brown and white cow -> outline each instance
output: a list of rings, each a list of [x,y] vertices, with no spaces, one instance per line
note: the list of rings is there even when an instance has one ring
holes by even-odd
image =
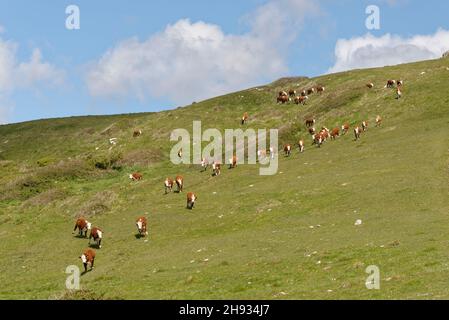
[[[187,209],[193,209],[193,208],[195,204],[196,199],[197,201],[197,197],[193,192],[189,192],[187,195]]]
[[[173,187],[174,183],[172,179],[167,177],[164,182],[165,192],[166,195],[169,192],[171,192]]]
[[[177,186],[178,191],[179,192],[177,193],[182,192],[183,188],[183,177],[179,175],[177,177],[176,175],[175,182]]]
[[[308,127],[312,127],[316,122],[316,120],[314,119],[307,119],[305,122],[306,126]]]
[[[363,132],[367,131],[368,127],[368,122],[367,121],[363,121],[362,124],[362,128]]]
[[[301,138],[301,140],[299,140],[298,145],[300,153],[303,153],[305,148],[304,142]]]
[[[133,133],[133,137],[138,137],[142,134],[142,130],[135,130]]]
[[[297,96],[294,101],[295,103],[295,104],[299,105],[300,104],[305,105],[308,99],[308,96]]]
[[[204,157],[203,158],[202,156],[201,165],[203,169],[202,171],[206,171],[209,165],[209,160]]]
[[[396,81],[394,80],[388,80],[386,85],[385,88],[393,88],[395,84]]]
[[[96,244],[98,248],[101,248],[101,243],[103,235],[103,231],[99,228],[97,227],[93,227],[90,234],[89,239],[89,244],[91,243],[91,239],[93,239]]]
[[[396,83],[398,87],[403,86],[403,80],[397,80]]]
[[[292,149],[290,144],[286,144],[284,147],[284,152],[287,157],[289,157],[291,154],[291,149]]]
[[[242,117],[241,122],[242,126],[243,125],[247,122],[248,118],[248,114],[249,113],[245,112]]]
[[[354,130],[355,139],[356,141],[359,140],[362,132],[362,130],[358,125]]]
[[[397,94],[396,99],[400,99],[402,96],[402,92],[400,88],[399,86],[396,91],[396,96]]]
[[[382,121],[382,117],[379,115],[377,115],[376,118],[376,127],[382,126],[381,125]]]
[[[318,133],[314,135],[313,136],[313,144],[315,144],[319,147],[321,147],[321,146],[324,141],[323,135],[320,131],[320,133]]]
[[[319,93],[323,93],[325,91],[325,87],[323,86],[319,86],[316,88],[318,94]]]
[[[332,130],[330,135],[331,139],[335,140],[336,138],[340,136],[340,128],[337,127]]]
[[[87,237],[87,231],[92,229],[91,228],[92,224],[84,218],[81,217],[76,220],[76,221],[74,229],[72,233],[74,233],[78,228],[79,234],[79,236],[83,236],[83,232],[84,233],[84,237]]]
[[[301,96],[303,96],[303,97],[307,95],[307,94],[306,90],[302,90],[301,92]]]
[[[129,175],[129,178],[134,181],[138,181],[142,180],[143,177],[142,174],[135,172],[137,173],[133,173]]]
[[[280,103],[284,104],[288,102],[289,101],[289,97],[287,96],[279,96],[277,97],[277,101],[278,105]]]
[[[311,95],[311,94],[315,93],[315,88],[311,88],[307,90],[307,95]]]
[[[94,267],[94,262],[96,254],[94,250],[90,249],[86,249],[80,257],[79,257],[82,261],[84,268],[84,272],[87,272],[87,265],[90,264],[90,269],[91,271]]]
[[[316,132],[315,128],[313,126],[312,128],[308,128],[310,129],[308,130],[310,135],[314,135]]]
[[[212,174],[213,176],[217,176],[220,175],[221,171],[221,164],[215,161],[214,161],[212,165]]]
[[[349,128],[349,124],[346,123],[342,125],[342,134],[344,135],[348,132],[350,127]]]
[[[233,155],[232,158],[229,159],[229,169],[235,168],[237,165],[237,159],[236,155]]]
[[[139,235],[144,237],[148,235],[147,226],[147,218],[143,216],[136,219],[136,225]]]
[[[374,85],[373,83],[370,83],[366,84],[366,87],[370,89],[371,89],[375,86]]]
[[[328,141],[326,140],[330,138],[330,133],[329,129],[325,128],[324,126],[321,131],[318,133],[321,135],[323,142]]]
[[[284,96],[288,96],[287,92],[285,91],[280,91],[278,95],[280,97]]]
[[[288,94],[290,97],[294,97],[296,95],[296,91],[292,89],[290,90],[289,90]]]

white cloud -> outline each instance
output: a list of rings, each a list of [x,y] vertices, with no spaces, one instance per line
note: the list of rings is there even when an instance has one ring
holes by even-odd
[[[287,72],[285,49],[296,35],[293,30],[297,30],[307,13],[319,11],[317,7],[309,0],[280,0],[271,1],[260,7],[253,13],[245,17],[250,26],[250,31],[242,35],[225,34],[219,26],[200,21],[192,23],[188,18],[180,20],[144,41],[133,38],[121,42],[104,54],[97,62],[93,63],[86,77],[86,82],[91,95],[107,97],[125,97],[130,96],[142,99],[148,96],[167,98],[176,103],[185,103],[225,93],[277,77]]]
[[[9,102],[9,96],[17,89],[33,89],[41,86],[62,84],[65,75],[63,71],[46,62],[43,62],[41,53],[39,49],[34,49],[29,61],[23,62],[17,61],[17,53],[18,43],[0,38],[0,123],[5,123],[12,112],[13,108],[13,104]]]
[[[331,73],[360,68],[380,67],[390,65],[413,62],[441,57],[443,53],[449,49],[449,31],[441,29],[432,35],[418,35],[408,38],[387,34],[380,37],[376,37],[370,34],[360,37],[349,39],[341,39],[336,42],[335,55],[336,60],[334,66],[327,71]]]

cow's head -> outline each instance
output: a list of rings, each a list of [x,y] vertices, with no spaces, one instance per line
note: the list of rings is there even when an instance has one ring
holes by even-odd
[[[131,173],[129,176],[130,179],[133,179],[133,175]]]
[[[136,222],[136,226],[137,226],[139,232],[142,232],[143,224],[141,220],[140,220]]]
[[[90,230],[91,230],[92,224],[92,223],[86,221],[87,223],[87,229]]]

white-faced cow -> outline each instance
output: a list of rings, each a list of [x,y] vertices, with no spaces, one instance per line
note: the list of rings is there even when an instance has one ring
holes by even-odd
[[[288,102],[290,101],[288,100],[290,100],[288,96],[279,96],[277,97],[277,101],[278,105],[280,103],[284,104]]]
[[[237,159],[236,155],[233,155],[233,157],[229,159],[229,169],[235,168],[237,165]]]
[[[291,155],[291,151],[292,149],[290,144],[286,144],[284,147],[284,152],[287,157],[289,157]]]
[[[87,231],[92,229],[91,228],[92,224],[84,218],[81,217],[77,219],[76,222],[73,232],[75,232],[78,228],[79,234],[79,236],[83,236],[83,232],[84,233],[84,237],[87,237]]]
[[[376,118],[376,127],[382,126],[381,125],[382,121],[382,117],[379,115],[377,115]]]
[[[368,89],[372,89],[374,86],[374,84],[373,83],[370,83],[366,84],[366,86]]]
[[[191,208],[192,210],[195,204],[196,199],[197,201],[197,197],[193,192],[189,192],[187,195],[187,208],[191,210]]]
[[[138,136],[142,135],[142,130],[135,130],[133,133],[133,137],[140,137]]]
[[[89,244],[91,243],[91,239],[93,239],[99,249],[101,248],[101,243],[103,235],[103,231],[99,228],[97,227],[93,227],[90,234],[89,239]]]
[[[340,136],[340,128],[337,127],[333,129],[330,134],[331,139],[335,140],[336,138]]]
[[[220,175],[221,171],[221,164],[215,161],[214,161],[212,165],[212,174],[213,176],[217,176]]]
[[[143,177],[142,174],[135,172],[137,173],[133,173],[129,175],[129,178],[134,181],[138,181],[142,180]]]
[[[344,135],[348,132],[350,127],[349,124],[345,123],[346,124],[343,124],[341,128],[342,128],[342,134]]]
[[[90,269],[91,271],[94,267],[94,262],[96,254],[94,250],[90,249],[86,249],[83,253],[79,258],[80,258],[83,264],[84,268],[84,272],[87,272],[87,267],[89,263],[90,265]]]
[[[355,139],[356,141],[359,140],[362,132],[362,130],[358,125],[354,130]]]
[[[144,237],[148,235],[147,226],[147,218],[143,216],[136,219],[136,225],[139,235],[139,236]]]
[[[323,86],[318,86],[316,89],[318,94],[319,92],[320,94],[324,92],[325,91],[325,87]]]
[[[171,192],[174,184],[173,180],[167,177],[164,182],[165,192],[166,195],[169,192]]]
[[[367,121],[363,121],[362,124],[362,128],[363,132],[367,131],[368,127],[368,122]]]
[[[299,140],[298,145],[300,153],[303,153],[304,151],[305,145],[304,147],[304,142],[301,138],[301,140]]]
[[[295,103],[295,104],[299,105],[300,104],[305,105],[308,99],[309,99],[308,96],[297,96],[294,101]]]
[[[394,88],[395,84],[396,81],[394,80],[388,80],[386,85],[385,88]]]

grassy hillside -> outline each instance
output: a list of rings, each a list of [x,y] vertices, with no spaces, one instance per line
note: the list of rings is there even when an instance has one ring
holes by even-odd
[[[219,97],[174,110],[157,113],[55,119],[0,126],[0,298],[35,298],[216,299],[225,298],[248,299],[398,299],[405,298],[428,299],[449,297],[446,274],[449,269],[449,140],[449,59],[443,59],[377,69],[353,71],[310,79],[296,78],[281,79],[272,84]],[[257,166],[243,165],[214,178],[193,165],[175,166],[168,161],[170,132],[177,127],[191,130],[193,120],[201,120],[204,128],[238,128],[240,116],[246,111],[250,114],[249,128],[280,128],[280,145],[303,138],[307,141],[304,155],[295,150],[290,158],[281,157],[276,176],[259,176]],[[103,249],[97,251],[96,268],[81,278],[82,292],[70,293],[65,290],[65,268],[72,263],[82,267],[78,257],[89,241],[71,235],[75,218],[81,214],[104,229]],[[310,146],[311,140],[303,124],[305,119],[314,116],[318,126],[334,127],[348,121],[352,126],[368,119],[372,125],[359,142],[354,142],[352,133],[325,144],[320,149]],[[324,94],[311,96],[307,106],[277,105],[274,99],[280,89],[303,88],[319,84],[327,86]],[[186,191],[194,191],[199,198],[194,211],[185,210],[185,194],[163,195],[163,179],[178,174],[185,176]],[[381,290],[367,290],[365,268],[377,264],[381,273]],[[149,242],[135,237],[135,217],[147,214],[150,231]],[[403,98],[396,101],[394,91],[382,87],[389,78],[405,80]],[[143,181],[131,182],[127,176],[134,171],[143,172]],[[383,127],[373,128],[376,114],[383,116]],[[132,137],[133,129],[143,129],[143,135],[137,139]],[[118,145],[109,150],[111,137],[118,138]],[[364,86],[373,81],[376,86],[370,91]],[[357,219],[363,220],[362,226],[353,226]]]

